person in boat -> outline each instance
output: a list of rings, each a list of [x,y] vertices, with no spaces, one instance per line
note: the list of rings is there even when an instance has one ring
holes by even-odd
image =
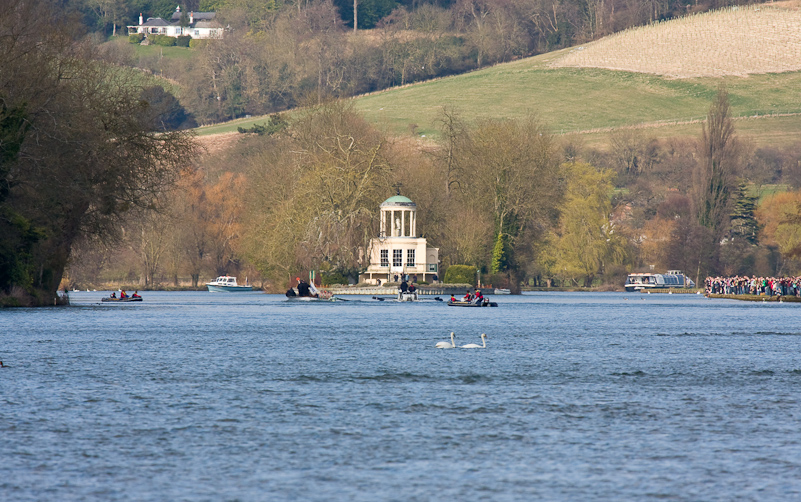
[[[286,296],[289,297],[296,297],[297,295],[294,289],[290,287],[286,292]]]
[[[475,293],[474,299],[476,304],[481,304],[484,300],[484,298],[480,290],[477,289]]]
[[[462,301],[469,302],[471,301],[472,297],[469,288],[466,293],[462,299]]]
[[[140,294],[139,296],[138,291],[137,289],[131,297],[134,298],[140,298]]]
[[[407,292],[408,288],[408,285],[405,279],[401,282],[401,283],[399,287],[401,293],[403,293]]]
[[[454,295],[452,293],[451,295],[450,302],[455,302],[453,303],[457,302],[457,301]]]
[[[318,296],[312,294],[310,290],[310,285],[304,281],[297,277],[298,283],[297,287],[298,291],[298,296],[303,297],[311,297]]]
[[[118,298],[116,296],[116,292],[112,292],[112,295],[111,293],[110,298],[114,299]]]
[[[125,291],[125,290],[121,290],[120,297],[120,299],[125,299],[129,297]]]
[[[408,290],[410,293],[414,293],[416,291],[416,287],[414,283],[410,284]]]

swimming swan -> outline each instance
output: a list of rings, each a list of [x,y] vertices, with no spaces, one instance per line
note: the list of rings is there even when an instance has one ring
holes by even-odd
[[[486,348],[486,339],[487,335],[483,333],[481,335],[483,345],[473,344],[467,344],[460,347],[462,348]]]
[[[454,336],[454,332],[450,332],[451,342],[449,343],[446,341],[439,342],[434,346],[437,348],[455,348]]]

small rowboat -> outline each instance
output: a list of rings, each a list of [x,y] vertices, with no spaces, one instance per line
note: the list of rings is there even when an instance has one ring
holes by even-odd
[[[472,302],[460,301],[452,302],[454,301],[450,301],[446,304],[449,306],[466,307],[496,307],[499,305],[495,302],[490,302],[476,303]]]
[[[137,297],[117,298],[105,297],[101,299],[101,302],[139,302],[143,301],[143,297]]]

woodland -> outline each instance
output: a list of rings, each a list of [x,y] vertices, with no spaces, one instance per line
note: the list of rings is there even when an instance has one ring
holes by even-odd
[[[494,2],[337,4],[323,1],[283,5],[243,0],[186,3],[181,10],[217,10],[227,27],[226,38],[195,45],[184,60],[157,61],[139,57],[129,38],[111,35],[139,13],[168,16],[176,7],[162,3],[89,0],[65,3],[62,11],[45,2],[15,0],[2,13],[0,65],[0,293],[5,304],[52,304],[57,289],[129,285],[145,288],[195,287],[220,274],[243,276],[271,291],[281,291],[294,277],[316,269],[325,285],[352,283],[364,265],[362,251],[376,232],[379,204],[399,189],[418,204],[418,231],[440,250],[442,272],[452,265],[473,265],[482,272],[482,282],[518,290],[521,286],[619,289],[628,271],[681,269],[696,280],[711,274],[797,274],[801,244],[801,144],[758,148],[738,137],[726,87],[721,83],[695,138],[653,138],[644,130],[622,128],[610,133],[608,149],[591,148],[572,137],[557,137],[538,117],[473,119],[443,105],[436,121],[438,136],[428,141],[388,134],[369,122],[343,97],[464,71],[589,40],[617,30],[718,5],[662,2]],[[263,126],[245,129],[223,149],[198,142],[191,126],[251,114],[272,114]]]

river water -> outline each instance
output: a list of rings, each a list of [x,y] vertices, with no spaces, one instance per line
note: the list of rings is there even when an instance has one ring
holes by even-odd
[[[345,302],[301,302],[259,293],[145,293],[144,303],[100,305],[101,292],[71,293],[71,308],[0,310],[0,407],[0,492],[5,500],[214,501],[307,500],[311,501],[746,500],[798,500],[801,496],[801,305],[710,300],[694,295],[644,295],[637,293],[546,293],[493,297],[499,308],[459,309],[431,300],[405,304],[352,296]],[[457,344],[480,343],[479,333],[487,333],[487,349],[435,349],[454,330]]]

